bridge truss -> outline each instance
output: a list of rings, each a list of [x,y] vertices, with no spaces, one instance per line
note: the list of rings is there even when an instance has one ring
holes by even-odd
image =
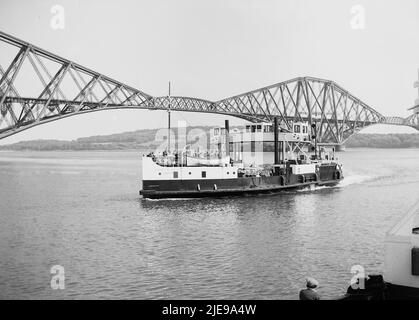
[[[41,124],[74,115],[101,110],[130,108],[141,109],[167,110],[212,113],[234,116],[251,121],[270,121],[277,116],[281,119],[282,125],[291,128],[292,122],[307,121],[311,124],[316,123],[318,141],[322,143],[340,144],[345,142],[349,137],[367,126],[380,123],[411,126],[419,130],[418,112],[406,119],[384,116],[332,81],[309,77],[301,77],[214,102],[190,97],[154,97],[111,78],[0,31],[0,43],[5,47],[0,47],[0,139]]]

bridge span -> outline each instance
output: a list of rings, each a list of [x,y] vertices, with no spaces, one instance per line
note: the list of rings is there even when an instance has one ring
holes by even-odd
[[[387,124],[408,126],[419,130],[419,109],[416,108],[411,116],[405,119],[400,117],[386,117],[343,88],[333,81],[310,77],[300,77],[217,101],[209,101],[197,98],[185,97],[154,97],[144,92],[24,41],[0,31],[0,77],[0,139],[4,138],[38,125],[76,115],[97,111],[117,109],[137,109],[168,110],[188,112],[214,113],[237,117],[250,121],[270,121],[278,115],[284,125],[289,127],[292,121],[307,121],[311,124],[316,122],[318,142],[338,145],[342,144],[352,135],[369,126],[377,124]],[[23,93],[28,86],[33,89],[39,87],[37,92]],[[2,50],[6,51],[12,56],[9,60],[3,57]]]

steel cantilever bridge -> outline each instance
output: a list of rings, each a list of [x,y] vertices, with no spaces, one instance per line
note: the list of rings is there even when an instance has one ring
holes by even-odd
[[[342,144],[352,135],[364,128],[376,124],[389,124],[409,126],[419,130],[419,109],[406,119],[398,117],[386,117],[366,104],[334,82],[311,77],[301,77],[290,80],[218,101],[211,101],[186,97],[155,97],[26,42],[0,31],[0,44],[5,45],[4,56],[8,50],[10,58],[7,65],[3,63],[2,49],[0,49],[0,139],[41,124],[61,119],[69,116],[102,110],[135,108],[139,109],[168,110],[222,114],[237,117],[251,121],[271,121],[275,116],[279,116],[283,124],[289,127],[293,121],[307,121],[311,124],[316,123],[318,142],[338,145]],[[22,88],[31,88],[33,92],[22,94]]]

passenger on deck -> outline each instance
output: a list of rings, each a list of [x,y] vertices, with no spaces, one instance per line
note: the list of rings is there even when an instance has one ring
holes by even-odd
[[[313,278],[309,277],[306,280],[306,285],[307,289],[304,289],[300,291],[299,296],[300,300],[320,300],[320,296],[315,289],[316,288],[317,288],[319,284],[318,281]]]

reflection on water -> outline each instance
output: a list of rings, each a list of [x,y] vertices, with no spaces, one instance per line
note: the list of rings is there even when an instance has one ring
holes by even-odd
[[[0,298],[140,298],[151,299],[172,298],[295,299],[307,275],[315,276],[320,282],[319,292],[326,298],[332,298],[344,292],[351,277],[350,267],[357,264],[363,265],[368,273],[383,272],[383,238],[385,233],[419,197],[419,173],[417,169],[419,150],[349,150],[341,155],[344,165],[345,180],[338,187],[324,187],[270,195],[211,199],[143,200],[138,197],[140,182],[139,154],[134,152],[14,152],[0,153],[0,257]],[[66,290],[52,290],[50,268],[57,263],[65,268]]]

